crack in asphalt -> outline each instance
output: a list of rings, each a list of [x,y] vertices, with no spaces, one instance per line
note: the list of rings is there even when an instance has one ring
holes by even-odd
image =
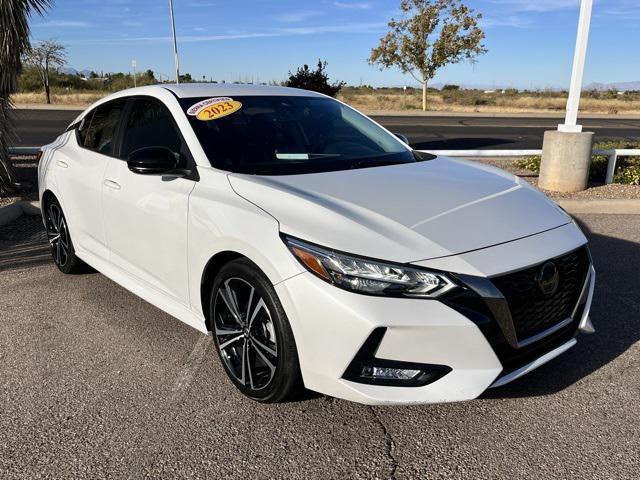
[[[371,411],[376,422],[380,427],[384,435],[386,444],[386,454],[391,462],[392,466],[389,478],[391,480],[396,480],[396,472],[399,465],[394,453],[395,453],[396,443],[391,434],[379,415],[376,411],[373,406],[369,406],[370,411]]]

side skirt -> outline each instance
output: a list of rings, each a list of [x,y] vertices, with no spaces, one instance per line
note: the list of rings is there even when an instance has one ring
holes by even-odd
[[[81,251],[76,251],[77,256],[99,272],[132,293],[191,327],[203,333],[208,334],[204,317],[191,310],[190,308],[172,299],[165,293],[160,291],[155,288],[140,282],[140,280],[124,270],[96,256],[83,250]]]

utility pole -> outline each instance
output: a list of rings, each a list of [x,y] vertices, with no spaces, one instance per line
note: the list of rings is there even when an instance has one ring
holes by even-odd
[[[135,59],[134,58],[131,62],[131,65],[133,70],[133,74],[134,88],[136,88],[137,87],[136,72],[137,63]]]
[[[176,35],[174,13],[173,4],[173,0],[169,0],[170,13],[172,30],[174,59],[176,78],[176,84],[179,84],[179,60],[177,48],[177,44]]]

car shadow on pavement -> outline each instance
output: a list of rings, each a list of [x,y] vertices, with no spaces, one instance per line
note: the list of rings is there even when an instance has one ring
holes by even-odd
[[[527,375],[503,387],[487,390],[481,398],[511,398],[548,395],[561,391],[598,370],[624,353],[640,339],[640,292],[637,287],[637,280],[640,269],[640,243],[633,242],[591,232],[583,223],[577,220],[590,242],[590,246],[597,274],[593,303],[590,315],[596,330],[594,335],[578,335],[578,344],[567,352]]]

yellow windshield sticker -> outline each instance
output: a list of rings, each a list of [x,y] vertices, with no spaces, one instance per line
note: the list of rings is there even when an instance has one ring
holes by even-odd
[[[210,98],[197,103],[192,106],[187,110],[187,114],[193,116],[202,121],[209,121],[224,117],[237,111],[242,107],[242,103],[231,98],[227,97],[217,97],[215,98]]]

